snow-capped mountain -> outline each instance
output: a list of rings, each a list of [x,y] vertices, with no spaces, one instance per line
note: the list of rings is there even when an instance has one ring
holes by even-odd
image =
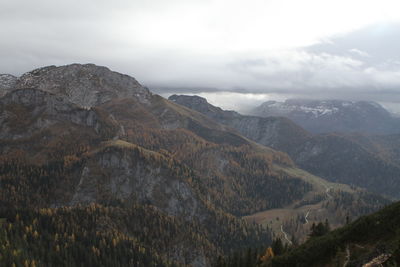
[[[268,101],[262,104],[253,110],[252,114],[265,117],[270,116],[281,116],[289,118],[311,132],[317,133],[336,132],[361,132],[375,134],[388,134],[400,132],[400,120],[394,117],[378,103],[369,101],[355,101],[333,100],[307,100],[291,99],[284,102]]]

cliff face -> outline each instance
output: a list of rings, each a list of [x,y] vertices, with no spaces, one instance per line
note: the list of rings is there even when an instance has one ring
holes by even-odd
[[[162,162],[169,160],[155,153],[126,142],[119,140],[117,141],[109,141],[98,151],[89,156],[81,171],[79,183],[71,200],[71,204],[82,204],[94,202],[131,201],[153,205],[169,215],[182,217],[186,220],[199,219],[204,215],[204,208],[199,200],[199,196],[194,193],[192,188],[188,185],[188,181],[181,177]]]
[[[96,133],[100,133],[101,123],[98,114],[93,110],[83,109],[63,98],[43,91],[32,89],[21,89],[12,91],[4,97],[0,99],[0,139],[10,139],[14,140],[31,137],[36,133],[52,127],[58,124],[70,123],[81,126],[92,128]]]

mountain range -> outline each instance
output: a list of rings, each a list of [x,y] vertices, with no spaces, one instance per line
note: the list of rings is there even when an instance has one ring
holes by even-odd
[[[395,117],[379,104],[371,101],[355,101],[333,100],[317,100],[295,99],[289,99],[283,102],[270,101],[265,102],[259,106],[250,111],[251,114],[264,117],[275,116],[281,116],[286,117],[312,133],[329,133],[333,132],[352,133],[356,132],[360,133],[379,134],[394,134],[400,132],[400,119]]]
[[[330,181],[359,186],[380,194],[384,194],[394,198],[399,198],[400,181],[399,177],[400,169],[398,157],[400,134],[381,135],[338,133],[315,134],[310,132],[286,118],[282,117],[262,117],[242,115],[233,111],[225,111],[208,103],[205,99],[197,96],[173,95],[168,98],[174,102],[195,110],[207,116],[220,123],[231,127],[250,139],[264,145],[287,153],[297,165],[313,174],[324,178]]]
[[[329,161],[330,150],[338,147],[338,140],[345,140],[342,149],[351,142],[360,161],[355,170],[359,171],[367,165],[378,172],[384,163],[387,170],[379,179],[374,174],[364,177],[369,170],[359,174],[371,184],[359,183],[354,178],[349,184],[357,184],[374,192],[397,196],[397,138],[344,136],[314,135],[287,119],[279,117],[266,118],[242,115],[212,106],[202,98],[185,97],[192,105],[184,104],[177,96],[167,99],[152,93],[133,78],[93,64],[74,64],[60,67],[50,66],[31,71],[19,77],[0,75],[0,244],[2,248],[0,259],[2,265],[70,266],[78,263],[88,266],[174,266],[178,265],[209,266],[217,259],[248,248],[258,249],[271,244],[273,238],[284,232],[302,241],[307,237],[308,218],[314,222],[328,217],[335,227],[343,225],[349,216],[353,218],[372,212],[389,203],[388,199],[361,188],[340,183],[353,176],[336,176],[341,162],[322,165],[322,178],[312,167],[320,163],[312,158],[316,145],[335,143],[324,150],[325,160]],[[284,210],[285,216],[274,216]]]

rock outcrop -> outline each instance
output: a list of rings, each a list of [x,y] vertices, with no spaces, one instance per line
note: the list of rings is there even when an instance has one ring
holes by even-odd
[[[166,166],[155,161],[150,152],[123,141],[117,141],[113,142],[109,142],[107,146],[91,156],[83,167],[79,183],[70,204],[82,204],[94,202],[104,202],[108,200],[118,200],[122,201],[131,200],[153,205],[169,215],[182,217],[189,221],[195,217],[200,219],[204,212],[204,207],[200,209],[201,204],[196,195],[187,183]]]
[[[22,89],[15,90],[0,99],[0,139],[18,139],[31,137],[35,132],[44,130],[58,123],[63,125],[67,122],[82,126],[93,128],[98,134],[101,127],[101,123],[97,113],[93,110],[84,109],[70,102],[63,97],[39,90],[33,89]]]
[[[61,67],[51,66],[37,69],[24,74],[19,78],[15,85],[16,89],[31,88],[42,90],[65,97],[72,102],[82,107],[93,107],[115,98],[123,98],[132,97],[143,103],[147,103],[151,95],[150,91],[142,86],[133,78],[129,76],[114,72],[105,67],[97,66],[93,64],[72,64]]]

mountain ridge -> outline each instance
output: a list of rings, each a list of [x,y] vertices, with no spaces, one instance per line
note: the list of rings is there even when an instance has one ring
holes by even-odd
[[[369,101],[324,100],[289,99],[284,102],[268,101],[253,109],[250,113],[259,116],[285,116],[309,131],[315,133],[342,132],[346,133],[355,132],[360,132],[372,134],[391,134],[400,132],[400,120],[396,118],[392,115],[378,103]]]
[[[330,181],[360,186],[377,193],[385,194],[396,198],[400,197],[398,190],[400,185],[397,173],[400,173],[400,166],[396,160],[398,146],[392,148],[387,143],[385,146],[385,137],[376,137],[352,134],[331,133],[321,134],[313,134],[305,130],[288,119],[280,117],[260,117],[244,115],[230,111],[225,111],[210,104],[205,100],[198,97],[173,95],[169,98],[177,103],[197,110],[221,123],[233,128],[245,136],[261,144],[287,153],[299,167]],[[392,135],[393,139],[389,144],[397,144],[396,135]],[[381,183],[381,177],[385,179],[385,183]]]

